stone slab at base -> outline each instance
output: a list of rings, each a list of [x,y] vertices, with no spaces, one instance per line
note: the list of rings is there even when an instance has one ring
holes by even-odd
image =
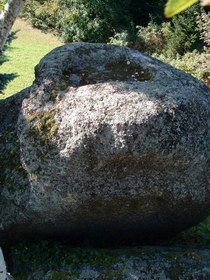
[[[71,264],[61,267],[46,267],[43,271],[42,269],[30,272],[27,277],[22,280],[49,280],[53,279],[72,280],[83,280],[87,279],[102,280],[172,280],[210,280],[210,246],[206,247],[144,247],[134,248],[112,249],[103,249],[114,258],[113,264],[108,266],[98,265],[91,266],[87,265],[77,266]]]

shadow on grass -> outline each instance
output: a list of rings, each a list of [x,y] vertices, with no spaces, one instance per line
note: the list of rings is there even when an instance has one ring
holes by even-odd
[[[9,73],[0,73],[0,94],[4,94],[4,92],[3,92],[6,88],[9,83],[10,82],[19,75],[16,74],[14,73],[7,74]],[[12,31],[8,37],[7,42],[5,48],[3,52],[0,52],[0,66],[4,63],[8,61],[8,60],[4,54],[4,52],[9,46],[14,39],[16,39],[16,35],[19,30],[13,32]]]
[[[0,74],[0,94],[4,94],[4,92],[3,92],[6,88],[9,83],[10,82],[19,75],[12,73],[11,74],[3,73],[4,74]]]

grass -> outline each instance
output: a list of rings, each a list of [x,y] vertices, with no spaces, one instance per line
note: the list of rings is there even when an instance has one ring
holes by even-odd
[[[2,64],[0,74],[15,74],[16,76],[13,80],[9,82],[9,83],[4,91],[4,95],[0,95],[0,99],[8,97],[31,85],[34,79],[34,68],[39,62],[42,57],[50,51],[56,47],[57,47],[63,44],[56,38],[50,34],[46,34],[37,29],[32,27],[21,19],[17,19],[13,27],[13,31],[18,31],[16,35],[16,39],[11,42],[10,48],[4,53],[8,61]]]
[[[195,226],[179,234],[172,242],[172,244],[191,245],[196,245],[209,246],[210,244],[210,216],[202,222]]]

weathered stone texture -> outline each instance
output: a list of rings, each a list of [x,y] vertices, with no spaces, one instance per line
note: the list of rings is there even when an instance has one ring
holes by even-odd
[[[19,194],[28,200],[20,203],[21,218],[26,225],[19,223],[20,218],[16,212],[11,215],[10,222],[14,232],[30,232],[36,229],[37,234],[67,236],[71,238],[91,239],[103,241],[128,241],[132,240],[149,241],[166,237],[195,224],[210,214],[210,91],[207,86],[183,72],[128,48],[101,44],[74,43],[56,49],[43,58],[36,68],[36,80],[30,88],[30,95],[20,104],[17,127],[23,173],[20,178],[15,175],[14,191],[10,192],[12,196]],[[2,233],[8,232],[9,228],[6,219],[1,218]],[[9,203],[14,203],[14,199],[10,199],[2,213],[9,213]],[[7,183],[4,176],[1,185],[4,190]],[[3,165],[4,173],[7,166]]]
[[[31,280],[48,280],[52,279],[73,280],[83,280],[87,279],[94,280],[153,280],[210,280],[210,250],[207,248],[182,248],[176,247],[172,248],[168,247],[141,247],[137,249],[108,250],[105,252],[115,259],[112,265],[107,266],[99,265],[86,265],[76,267],[71,265],[57,268],[49,266],[34,272],[28,272],[28,276],[24,279]]]

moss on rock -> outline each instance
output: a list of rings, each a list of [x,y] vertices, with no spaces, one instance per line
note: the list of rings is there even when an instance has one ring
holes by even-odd
[[[33,123],[30,127],[28,134],[31,138],[32,137],[36,138],[36,140],[39,140],[39,145],[44,146],[49,143],[53,136],[55,136],[58,130],[58,126],[55,122],[54,117],[56,113],[55,109],[50,111],[44,111],[38,112],[27,119],[27,122],[32,123]]]

